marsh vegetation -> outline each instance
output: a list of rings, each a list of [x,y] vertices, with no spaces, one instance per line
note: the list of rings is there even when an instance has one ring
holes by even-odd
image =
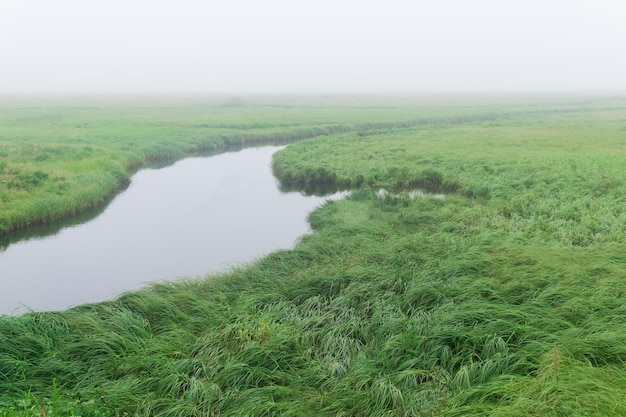
[[[277,251],[246,267],[202,280],[182,280],[157,284],[110,301],[76,307],[70,310],[0,317],[0,415],[120,415],[190,416],[199,415],[457,416],[474,415],[515,416],[626,416],[626,285],[626,215],[622,207],[626,188],[626,101],[622,98],[566,98],[509,100],[346,99],[236,102],[241,107],[225,107],[219,102],[122,109],[118,105],[101,108],[7,108],[0,133],[2,226],[5,233],[33,222],[43,222],[94,204],[125,181],[131,171],[151,160],[174,158],[232,141],[297,140],[274,156],[274,172],[284,183],[305,188],[320,183],[354,190],[347,199],[326,203],[308,216],[315,233],[303,237],[293,249]],[[416,188],[446,196],[413,198],[409,193]]]

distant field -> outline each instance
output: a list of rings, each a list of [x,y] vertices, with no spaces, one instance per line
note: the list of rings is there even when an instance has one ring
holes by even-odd
[[[417,115],[410,108],[398,109],[384,102],[371,103],[374,107],[365,107],[357,100],[319,100],[302,102],[297,99],[285,100],[233,99],[170,101],[119,101],[41,100],[36,102],[0,101],[0,235],[36,223],[46,223],[100,203],[126,183],[134,170],[149,163],[171,162],[186,155],[216,152],[232,146],[244,146],[256,143],[282,143],[329,133],[371,129],[370,123],[375,115],[375,122],[390,126],[411,120]]]
[[[0,104],[0,235],[39,222],[49,222],[98,204],[125,184],[134,170],[151,163],[166,163],[186,155],[263,142],[294,142],[274,157],[274,172],[284,185],[312,193],[324,185],[353,190],[350,198],[325,204],[309,216],[315,232],[302,238],[295,249],[273,253],[249,267],[202,280],[160,284],[109,302],[64,311],[0,317],[0,416],[78,415],[403,416],[626,416],[626,236],[626,97],[500,98],[296,98],[292,97],[162,101],[4,102]]]
[[[448,99],[371,98],[367,100],[346,97],[309,99],[292,97],[280,99],[244,98],[157,100],[107,100],[51,99],[35,101],[0,100],[0,235],[37,223],[46,223],[99,204],[126,184],[133,171],[150,163],[171,162],[186,155],[215,152],[230,146],[244,146],[256,143],[281,143],[328,134],[402,128],[423,125],[467,124],[473,121],[506,118],[513,114],[536,114],[545,110],[545,99],[510,100],[497,103],[486,99],[458,100]],[[604,105],[606,100],[590,103],[588,99],[577,99],[551,111],[579,112],[586,108]]]

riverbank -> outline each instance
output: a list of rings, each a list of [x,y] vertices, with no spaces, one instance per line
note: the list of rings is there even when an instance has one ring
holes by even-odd
[[[205,157],[187,158],[163,168],[142,170],[133,175],[131,185],[94,218],[50,234],[29,239],[3,247],[0,239],[0,277],[4,277],[0,299],[0,314],[16,315],[31,311],[64,310],[76,305],[112,299],[123,292],[140,289],[150,283],[182,277],[201,277],[209,273],[223,272],[250,262],[275,250],[292,248],[298,237],[310,231],[307,215],[328,198],[340,198],[336,196],[317,197],[281,192],[271,171],[272,154],[285,146],[262,146]]]
[[[358,101],[348,100],[317,99],[302,102],[298,99],[222,99],[155,101],[102,99],[86,100],[77,99],[26,101],[0,101],[0,199],[2,206],[0,213],[0,236],[37,224],[47,224],[102,204],[127,186],[130,176],[142,167],[168,164],[187,156],[210,155],[230,149],[261,144],[282,144],[316,136],[353,131],[366,131],[378,128],[400,126],[416,116],[409,108],[395,112],[383,102],[372,102],[381,108],[364,110]],[[376,123],[368,116],[376,114]]]
[[[203,280],[161,284],[111,301],[63,311],[0,318],[0,388],[0,416],[68,414],[80,415],[368,415],[377,416],[546,415],[617,416],[626,415],[626,312],[623,304],[626,250],[626,221],[622,203],[626,190],[623,168],[626,158],[626,104],[621,98],[552,103],[489,103],[502,117],[410,126],[400,131],[390,128],[321,137],[294,143],[275,156],[275,173],[290,182],[305,185],[321,180],[343,186],[362,185],[349,199],[327,203],[309,216],[315,232],[303,238],[293,250],[277,251],[251,266]],[[419,107],[429,109],[429,118],[460,117],[466,112],[486,114],[473,106],[440,107],[423,103],[416,107],[384,110],[380,117],[420,119]],[[417,185],[445,193],[445,199],[409,193]],[[376,111],[350,109],[352,117],[375,120]],[[395,189],[385,197],[369,186]]]

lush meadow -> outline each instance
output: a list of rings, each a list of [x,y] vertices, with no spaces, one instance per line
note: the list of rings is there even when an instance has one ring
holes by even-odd
[[[57,217],[68,210],[16,222],[6,215],[38,201],[47,208],[59,183],[67,186],[58,198],[69,196],[99,175],[112,175],[102,194],[113,193],[139,165],[241,142],[301,139],[274,156],[274,171],[286,185],[313,192],[325,185],[355,190],[348,199],[326,203],[308,218],[316,232],[302,238],[294,249],[273,253],[250,266],[200,281],[183,280],[127,294],[116,300],[65,311],[0,317],[0,416],[79,415],[229,416],[316,415],[341,416],[626,416],[626,212],[623,205],[626,192],[626,100],[621,98],[564,98],[554,99],[352,99],[184,102],[128,108],[116,103],[99,108],[11,107],[2,113],[0,215],[6,230]],[[42,178],[30,187],[7,186],[23,173]],[[42,149],[55,149],[64,156],[36,159]],[[78,209],[99,202],[90,193],[83,204],[67,204]],[[92,127],[71,136],[79,121]]]

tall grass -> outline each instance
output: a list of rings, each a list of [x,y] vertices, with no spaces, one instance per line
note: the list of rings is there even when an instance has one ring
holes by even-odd
[[[337,185],[360,186],[344,200],[328,202],[309,215],[315,232],[302,238],[294,249],[275,252],[250,266],[204,279],[157,284],[108,302],[82,306],[63,312],[32,313],[17,317],[0,317],[0,416],[34,415],[121,415],[190,416],[199,415],[458,416],[473,415],[620,416],[626,414],[626,337],[624,216],[620,197],[626,193],[622,171],[626,150],[622,101],[596,101],[586,107],[541,107],[552,111],[543,114],[530,111],[525,104],[501,109],[506,118],[475,119],[478,109],[469,109],[467,121],[458,107],[430,109],[429,119],[460,117],[446,124],[321,137],[292,144],[276,156],[276,171],[307,182],[320,167],[336,176]],[[426,184],[445,198],[411,192],[414,186]],[[377,192],[378,185],[394,190],[385,196]],[[380,119],[392,117],[384,110]]]

